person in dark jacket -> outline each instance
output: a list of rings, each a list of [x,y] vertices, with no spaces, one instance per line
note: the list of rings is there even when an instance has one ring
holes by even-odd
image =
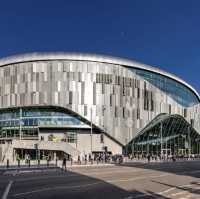
[[[147,158],[148,160],[148,164],[150,162],[151,158],[150,154],[148,154]]]
[[[62,168],[64,170],[66,170],[66,164],[67,160],[65,156],[63,159]]]

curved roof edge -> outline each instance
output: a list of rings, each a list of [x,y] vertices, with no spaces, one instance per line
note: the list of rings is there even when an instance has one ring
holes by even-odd
[[[161,75],[171,78],[184,85],[192,91],[197,97],[200,103],[200,96],[196,90],[193,87],[183,80],[176,76],[163,70],[132,60],[122,58],[96,54],[80,53],[57,52],[36,52],[34,53],[28,53],[10,56],[0,59],[0,67],[3,66],[16,63],[32,61],[56,60],[67,60],[88,61],[93,61],[112,64],[121,65],[123,66],[136,68],[141,69],[148,71],[154,72]]]

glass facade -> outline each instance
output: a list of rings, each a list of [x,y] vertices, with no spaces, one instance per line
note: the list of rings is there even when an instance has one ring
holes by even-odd
[[[160,114],[149,123],[140,133],[137,137],[132,140],[127,146],[129,153],[139,156],[138,155],[146,156],[149,154],[156,155],[157,157],[163,155],[166,157],[173,154],[174,155],[179,156],[199,153],[199,145],[200,135],[193,126],[193,125],[185,120],[185,118],[179,115],[164,114]]]
[[[67,138],[67,142],[70,143],[77,143],[77,133],[73,132],[67,132],[67,136],[66,134]]]
[[[174,80],[169,78],[162,75],[157,74],[153,72],[143,70],[139,69],[130,69],[132,70],[138,75],[145,79],[147,81],[154,85],[154,86],[158,88],[174,99],[176,102],[185,107],[189,107],[199,103],[198,99],[195,95],[195,94],[182,84],[177,82]]]
[[[73,56],[66,54],[60,55],[55,54],[51,55],[46,55],[44,60],[38,55],[34,58],[24,56],[15,63],[15,59],[6,65],[3,64],[0,68],[0,104],[1,110],[5,109],[21,107],[59,107],[65,110],[70,110],[89,122],[92,115],[92,121],[94,125],[122,144],[126,144],[126,140],[130,140],[154,118],[157,114],[162,113],[178,114],[184,116],[187,120],[194,119],[196,116],[187,108],[198,102],[194,92],[185,85],[167,76],[157,74],[146,67],[146,71],[138,66],[134,68],[134,62],[131,63],[113,59],[108,61],[105,56],[98,60],[98,57]],[[19,121],[19,110],[15,112],[12,111],[2,112],[0,122],[0,128],[19,128],[19,122],[23,128],[43,126],[75,125],[79,127],[83,125],[76,116],[72,117],[54,110],[30,110],[23,108],[21,120]],[[21,61],[25,58],[24,62]]]
[[[30,109],[24,108],[22,109],[16,109],[4,111],[0,112],[0,137],[19,137],[19,129],[21,126],[22,132],[24,137],[29,136],[36,136],[37,134],[37,127],[40,126],[46,127],[51,126],[49,127],[70,126],[75,126],[88,127],[85,123],[81,121],[77,118],[66,113],[54,110],[44,108],[36,109]]]

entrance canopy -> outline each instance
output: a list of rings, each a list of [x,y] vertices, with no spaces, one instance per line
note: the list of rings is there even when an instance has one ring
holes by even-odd
[[[164,143],[174,138],[179,137],[188,138],[192,140],[194,142],[200,141],[200,133],[197,132],[193,127],[193,123],[192,119],[190,124],[185,118],[179,115],[175,114],[171,115],[171,114],[162,113],[164,114],[160,114],[151,121],[129,144],[133,143],[135,144],[142,145],[151,144],[156,145],[162,143],[160,142]]]

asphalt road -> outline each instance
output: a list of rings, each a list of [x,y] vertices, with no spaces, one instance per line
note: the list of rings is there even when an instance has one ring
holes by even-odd
[[[127,199],[137,198],[152,199],[158,198],[169,199],[191,199],[200,198],[200,161],[196,161],[192,162],[160,163],[146,165],[140,164],[129,164],[121,166],[94,167],[80,168],[75,168],[71,169],[66,172],[59,170],[27,172],[8,172],[0,174],[0,196],[2,199],[11,198],[27,198],[31,199],[46,198],[66,198],[99,199],[116,198]]]

